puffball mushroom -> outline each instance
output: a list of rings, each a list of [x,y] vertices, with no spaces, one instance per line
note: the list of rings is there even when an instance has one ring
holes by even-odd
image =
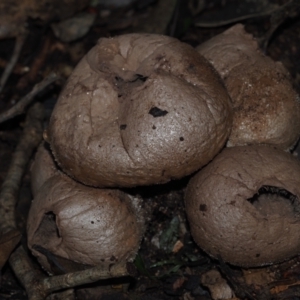
[[[27,235],[29,248],[38,259],[40,263],[49,273],[53,272],[52,268],[54,264],[62,272],[69,272],[71,263],[89,266],[97,265],[107,269],[113,265],[124,267],[126,263],[135,257],[144,232],[144,215],[142,211],[139,198],[131,196],[119,190],[100,189],[84,186],[58,171],[57,171],[36,191],[30,210],[27,223]],[[48,163],[50,155],[45,148],[40,148],[38,159],[48,156]],[[32,170],[38,171],[38,167]],[[38,178],[35,174],[32,178]],[[52,165],[48,164],[46,168]]]
[[[232,99],[234,112],[233,119],[232,131],[226,146],[237,146],[253,144],[270,144],[282,149],[286,150],[294,146],[299,137],[300,131],[300,102],[299,97],[293,87],[289,73],[284,67],[281,62],[275,62],[269,57],[264,55],[259,48],[258,44],[252,35],[245,32],[243,25],[238,24],[197,47],[198,51],[211,62],[222,78]]]
[[[102,187],[147,185],[163,183],[192,173],[207,163],[218,153],[225,143],[230,133],[232,117],[230,99],[220,78],[210,64],[190,46],[166,36],[146,34],[129,34],[112,38],[102,38],[81,61],[71,75],[54,108],[47,133],[50,145],[57,162],[68,175],[87,185]]]
[[[227,148],[224,150],[209,164],[197,173],[188,184],[185,197],[186,210],[193,238],[200,247],[215,258],[221,257],[224,261],[238,266],[253,267],[280,262],[295,256],[300,253],[300,204],[299,200],[300,192],[299,180],[300,176],[300,163],[293,155],[269,146],[258,145]]]

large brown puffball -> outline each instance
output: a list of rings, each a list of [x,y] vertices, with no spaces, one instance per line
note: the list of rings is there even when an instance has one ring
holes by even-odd
[[[36,185],[36,190],[27,221],[27,235],[29,248],[38,259],[41,264],[48,272],[53,273],[58,267],[60,272],[68,272],[77,270],[78,265],[89,266],[100,265],[106,270],[113,265],[124,267],[127,261],[132,260],[135,256],[144,232],[144,214],[140,206],[140,200],[118,190],[98,189],[85,186],[73,180],[57,170],[50,178],[46,179],[45,183],[40,186]],[[41,147],[35,163],[45,161],[39,159],[47,157],[46,148]],[[50,153],[46,161],[50,161]],[[47,169],[51,164],[44,165]],[[33,171],[38,171],[38,168],[33,168]],[[33,179],[39,177],[34,174]]]
[[[238,24],[197,47],[198,51],[210,61],[219,73],[224,81],[228,91],[232,99],[234,112],[232,131],[227,144],[228,146],[232,146],[254,144],[271,144],[277,147],[285,150],[294,146],[299,137],[300,131],[300,100],[292,85],[290,75],[281,62],[276,62],[262,53],[256,41],[253,36],[245,32],[243,25]]]
[[[131,34],[112,38],[102,38],[81,61],[73,72],[60,96],[52,114],[48,131],[48,139],[57,162],[68,175],[85,184],[100,187],[149,185],[161,183],[190,174],[209,162],[221,149],[230,133],[232,118],[230,98],[218,75],[209,62],[200,55],[193,48],[170,37],[146,34]]]
[[[299,200],[300,194],[300,162],[292,155],[283,151],[267,146],[252,146],[226,148],[209,164],[194,176],[188,185],[185,197],[187,215],[190,223],[192,235],[199,246],[215,258],[221,258],[226,262],[239,266],[252,267],[283,261],[300,253],[300,204]]]

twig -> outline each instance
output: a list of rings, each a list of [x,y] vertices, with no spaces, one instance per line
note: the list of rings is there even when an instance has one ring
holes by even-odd
[[[22,178],[29,160],[34,150],[38,145],[42,138],[42,133],[43,129],[42,124],[44,117],[44,110],[42,104],[37,103],[29,109],[25,123],[23,134],[14,152],[10,166],[0,192],[0,221],[1,219],[0,227],[3,233],[16,228],[15,209],[17,203],[19,190],[22,182]],[[36,271],[33,270],[31,263],[22,246],[19,246],[11,256],[10,263],[16,275],[23,284],[28,286],[39,277]],[[30,294],[30,289],[26,292]]]
[[[0,114],[0,123],[2,123],[18,115],[23,113],[25,108],[31,103],[36,95],[46,87],[58,79],[57,75],[53,73],[50,74],[50,75],[46,77],[43,81],[35,85],[31,92],[21,99],[18,103],[8,110]]]
[[[12,74],[20,75],[24,75],[23,74],[28,72],[28,67],[24,66],[19,63],[16,63],[16,64],[12,72]],[[5,69],[5,68],[7,64],[7,60],[6,60],[2,58],[0,58],[0,67],[1,69]]]
[[[60,299],[67,300],[73,300],[77,299],[75,293],[74,289],[66,289],[68,290],[59,291],[61,292],[51,294],[48,298],[47,296],[47,300],[56,300]]]
[[[42,290],[38,288],[38,281],[46,277],[46,276],[34,268],[28,256],[23,247],[24,246],[19,246],[12,254],[9,260],[10,265],[14,272],[16,276],[25,288],[27,293],[28,298],[31,300],[42,300],[46,298],[47,294]]]
[[[105,270],[101,267],[97,266],[86,270],[70,273],[63,275],[55,276],[46,278],[41,281],[41,287],[48,293],[49,293],[63,289],[73,287],[84,284],[92,283],[101,280],[99,279],[117,278],[121,277],[128,276],[127,270],[123,266],[117,267],[113,267],[109,270]]]
[[[101,267],[95,267],[82,271],[51,277],[46,277],[38,271],[34,269],[28,256],[21,245],[11,256],[9,262],[16,275],[26,290],[29,300],[42,300],[52,293],[65,289],[69,289],[84,284],[93,283],[102,279],[116,278],[128,276],[127,270],[123,267],[113,267],[109,270],[105,270]]]
[[[25,32],[21,34],[16,38],[16,41],[14,49],[12,56],[5,69],[0,81],[0,92],[2,91],[6,83],[8,78],[11,74],[15,65],[16,65],[18,59],[20,55],[21,50],[25,41],[27,36],[27,32]]]
[[[265,52],[266,50],[268,45],[274,33],[278,28],[279,26],[285,22],[287,18],[295,18],[300,12],[300,4],[299,0],[290,0],[290,1],[283,5],[272,13],[271,15],[270,22],[270,26],[269,30],[265,33],[263,37],[259,39],[259,43],[261,47]]]
[[[41,141],[43,128],[42,127],[42,123],[44,116],[44,112],[41,103],[36,103],[29,111],[25,123],[23,135],[14,152],[9,170],[3,183],[0,193],[0,221],[1,219],[0,227],[4,233],[12,229],[16,229],[15,211],[15,207],[17,203],[18,195],[24,172],[33,151]]]
[[[38,53],[30,67],[30,69],[28,73],[21,77],[17,85],[17,89],[22,89],[32,83],[36,81],[37,74],[46,63],[46,60],[53,50],[51,50],[51,39],[48,35],[43,43],[41,51]]]

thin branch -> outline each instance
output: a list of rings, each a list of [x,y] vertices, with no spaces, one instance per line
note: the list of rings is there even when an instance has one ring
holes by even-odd
[[[75,293],[74,289],[66,289],[68,290],[64,290],[57,293],[54,293],[50,295],[45,299],[50,300],[56,300],[60,299],[67,300],[75,300],[77,299]]]
[[[28,34],[26,31],[25,31],[16,38],[16,41],[13,53],[10,60],[6,66],[6,67],[2,76],[0,80],[0,93],[1,93],[4,87],[16,64],[19,57],[24,43]]]
[[[52,73],[50,75],[46,77],[43,81],[35,85],[31,92],[21,99],[18,103],[8,110],[0,114],[0,123],[2,123],[14,117],[23,113],[25,108],[31,103],[36,95],[59,78],[56,74]]]
[[[34,150],[41,141],[43,129],[42,124],[44,117],[44,110],[42,104],[37,103],[29,109],[25,122],[23,134],[14,152],[10,166],[0,192],[0,228],[2,232],[6,232],[12,229],[16,229],[15,209],[18,200],[18,196],[24,173],[29,160]],[[16,275],[22,283],[26,286],[32,285],[32,282],[40,278],[39,274],[34,270],[26,253],[22,246],[19,246],[13,253],[10,259],[10,263]],[[30,295],[32,289],[27,289],[27,293]]]
[[[18,144],[12,157],[12,160],[7,174],[2,186],[0,193],[0,221],[1,219],[0,227],[4,233],[12,229],[16,229],[15,208],[18,199],[18,195],[24,173],[28,162],[34,150],[38,145],[42,138],[42,122],[44,118],[44,111],[41,103],[36,103],[28,112],[24,127],[24,132],[19,143]]]
[[[270,22],[270,26],[269,30],[265,33],[263,37],[259,39],[259,43],[261,47],[265,52],[271,39],[274,33],[278,28],[281,24],[282,24],[289,18],[294,18],[299,15],[300,11],[300,4],[299,0],[291,0],[285,4],[281,6],[271,14]]]
[[[118,267],[113,266],[110,270],[105,270],[102,266],[98,266],[89,269],[72,273],[68,273],[68,274],[50,277],[41,280],[41,286],[43,290],[47,293],[51,293],[59,290],[74,287],[81,285],[91,283],[98,281],[102,279],[117,278],[127,276],[129,275],[125,267],[121,266],[116,266]]]
[[[17,89],[23,89],[27,86],[36,81],[37,76],[40,71],[45,64],[46,66],[46,60],[49,55],[53,52],[51,45],[52,40],[50,36],[47,36],[43,42],[43,44],[41,50],[36,56],[30,67],[29,71],[21,77],[17,84]]]
[[[16,275],[26,290],[29,300],[43,300],[51,293],[89,283],[93,283],[102,279],[117,278],[127,276],[129,275],[125,267],[121,266],[113,267],[109,270],[105,270],[101,267],[95,267],[85,270],[51,277],[47,277],[33,267],[31,262],[27,254],[21,245],[11,256],[9,262]]]
[[[27,293],[28,299],[33,300],[41,300],[45,299],[47,295],[45,291],[39,288],[38,281],[46,277],[46,276],[39,271],[34,268],[30,259],[28,255],[24,250],[23,246],[19,246],[12,254],[9,260],[10,265],[19,281],[25,288]]]

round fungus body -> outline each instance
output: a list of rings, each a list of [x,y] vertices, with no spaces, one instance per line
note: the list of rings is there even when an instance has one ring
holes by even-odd
[[[44,177],[46,181],[40,186],[36,185],[36,190],[29,214],[27,224],[28,247],[37,258],[42,266],[50,273],[63,273],[77,271],[87,267],[96,265],[103,266],[103,269],[107,269],[114,265],[125,268],[126,262],[134,259],[144,232],[144,214],[141,208],[141,203],[139,198],[131,196],[118,190],[100,189],[84,186],[58,171],[48,178]],[[42,147],[34,163],[43,162],[48,153],[46,148]],[[33,168],[34,172],[38,172],[40,168]],[[38,178],[37,174],[33,174],[33,178]],[[49,163],[45,168],[52,167]]]
[[[52,114],[48,130],[48,140],[57,162],[68,175],[87,185],[102,187],[122,186],[127,187],[164,183],[172,179],[177,179],[192,173],[207,163],[218,153],[225,143],[230,133],[232,120],[231,102],[227,92],[219,76],[208,61],[200,55],[193,48],[170,37],[146,34],[130,34],[112,38],[102,38],[81,61],[73,72],[60,96]]]
[[[220,257],[225,261],[234,265],[252,267],[283,261],[300,253],[300,235],[299,231],[300,221],[300,187],[299,183],[300,173],[300,162],[290,154],[269,146],[253,145],[227,148],[220,153],[215,159],[192,178],[187,188],[185,198],[187,215],[189,220],[192,234],[197,244],[216,259]]]
[[[277,148],[288,149],[294,146],[299,137],[300,129],[300,102],[299,97],[293,87],[289,73],[284,67],[281,62],[275,62],[271,58],[264,55],[260,50],[257,42],[251,35],[245,32],[243,25],[238,24],[197,47],[197,50],[212,63],[221,76],[233,101],[233,122],[232,131],[227,144],[229,146],[234,146],[254,144],[269,144],[276,145]]]

